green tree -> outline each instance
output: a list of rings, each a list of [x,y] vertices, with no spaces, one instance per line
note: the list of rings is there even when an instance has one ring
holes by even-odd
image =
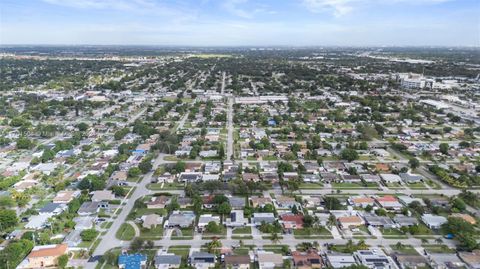
[[[347,148],[345,149],[343,149],[340,154],[341,159],[348,160],[346,161],[351,162],[357,159],[358,159],[359,156],[357,151],[353,149]]]
[[[86,241],[88,242],[92,241],[97,237],[98,233],[99,232],[94,229],[85,229],[87,230],[83,230],[80,235],[82,239],[82,241]]]
[[[442,154],[447,155],[448,153],[449,148],[449,144],[447,143],[441,143],[439,146],[439,150]]]
[[[418,159],[416,158],[413,158],[409,159],[409,164],[412,169],[415,169],[419,167],[420,165],[420,163]]]
[[[58,258],[58,262],[57,260],[58,267],[64,269],[62,268],[66,268],[69,259],[67,254],[65,254],[63,255],[59,257]]]
[[[4,231],[8,229],[9,228],[16,226],[18,222],[18,219],[15,211],[14,210],[6,209],[0,209],[0,231]]]
[[[19,137],[16,141],[16,145],[17,149],[29,149],[33,146],[33,142],[29,139],[25,137]]]

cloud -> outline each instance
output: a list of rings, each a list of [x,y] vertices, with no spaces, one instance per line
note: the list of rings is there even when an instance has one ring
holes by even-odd
[[[367,5],[373,4],[377,5],[394,4],[409,4],[413,5],[426,4],[436,4],[446,2],[451,0],[301,0],[304,6],[310,11],[315,13],[324,12],[332,12],[337,17],[345,15],[349,13],[357,7]]]
[[[243,18],[250,19],[253,17],[253,13],[241,8],[240,5],[243,4],[247,3],[248,0],[227,0],[223,2],[222,7],[228,12],[236,16]]]

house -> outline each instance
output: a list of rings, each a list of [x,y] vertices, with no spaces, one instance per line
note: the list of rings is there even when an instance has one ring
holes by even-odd
[[[253,223],[258,226],[259,224],[260,226],[263,222],[266,223],[271,223],[275,222],[276,219],[273,213],[254,213],[253,216]]]
[[[179,183],[180,182],[187,182],[189,183],[198,182],[200,181],[202,177],[202,173],[198,172],[181,172],[178,178]]]
[[[350,265],[355,265],[356,263],[355,259],[352,254],[341,253],[333,252],[327,252],[325,255],[326,259],[325,263],[332,268],[337,269],[352,266]]]
[[[39,214],[42,215],[55,216],[60,214],[65,211],[68,207],[66,204],[60,203],[49,203],[47,204],[39,210]]]
[[[96,191],[93,191],[92,194],[93,194],[91,199],[93,202],[110,201],[115,200],[115,196],[111,190],[100,190]]]
[[[260,181],[260,178],[258,174],[252,173],[243,173],[242,175],[242,179],[245,181],[251,181],[256,182]]]
[[[171,201],[170,197],[169,197],[162,195],[160,196],[156,196],[152,197],[150,201],[146,204],[148,209],[160,209],[165,208],[166,205]]]
[[[279,268],[283,267],[283,256],[279,254],[276,254],[272,252],[258,252],[257,255],[257,259],[259,267],[257,268],[262,269],[270,269]]]
[[[420,255],[410,254],[400,254],[396,253],[392,255],[393,259],[399,264],[401,269],[420,268],[428,268],[428,260],[424,257]]]
[[[247,269],[251,268],[250,266],[251,260],[249,256],[247,255],[226,255],[224,259],[225,266],[226,268],[239,269]]]
[[[360,177],[366,182],[372,183],[373,182],[379,182],[381,180],[380,176],[372,174],[361,174]]]
[[[362,215],[367,225],[375,227],[392,228],[393,228],[396,226],[395,224],[389,217],[385,216],[378,216],[374,214],[370,214],[366,213]]]
[[[405,206],[409,206],[412,202],[418,202],[420,205],[425,206],[425,204],[423,200],[419,198],[414,198],[410,196],[405,195],[401,195],[397,197],[400,202]]]
[[[467,222],[473,225],[475,225],[477,223],[475,218],[468,214],[458,213],[454,213],[449,216],[451,217],[458,218],[462,219]]]
[[[244,214],[243,210],[232,210],[230,213],[229,218],[227,218],[225,225],[228,227],[244,227],[247,225],[248,221],[248,219],[244,218]]]
[[[76,217],[72,220],[75,222],[75,230],[79,230],[80,231],[93,228],[94,218],[89,216],[79,216],[81,217]]]
[[[128,177],[128,172],[126,171],[116,171],[111,175],[110,179],[112,180],[121,181],[126,181]]]
[[[169,217],[169,219],[165,222],[164,227],[165,228],[170,227],[168,228],[176,227],[185,228],[190,227],[193,223],[195,219],[195,214],[191,211],[174,211]]]
[[[407,227],[413,226],[418,224],[418,219],[415,217],[410,217],[403,215],[396,215],[393,219],[395,223],[397,223],[398,226],[402,227],[406,226]]]
[[[429,253],[428,255],[428,259],[430,263],[430,267],[436,269],[465,268],[465,263],[455,254],[451,253]]]
[[[421,218],[422,222],[426,225],[431,229],[440,229],[443,224],[447,223],[447,219],[445,217],[437,215],[427,214],[423,214]]]
[[[380,174],[380,176],[383,181],[388,184],[395,183],[400,183],[402,180],[400,176],[395,174]]]
[[[287,231],[291,232],[292,230],[299,229],[303,229],[303,225],[304,223],[303,219],[303,215],[297,214],[297,215],[289,213],[280,216],[281,222],[282,225],[284,230]]]
[[[141,217],[142,221],[142,227],[147,229],[151,229],[154,228],[163,223],[163,217],[159,216],[161,215],[153,214],[149,214]]]
[[[67,204],[73,200],[73,199],[78,197],[80,195],[80,191],[61,191],[57,193],[53,200],[53,203],[62,203]]]
[[[378,205],[387,210],[401,210],[403,206],[399,203],[398,199],[394,196],[390,195],[386,195],[382,197],[376,197],[375,200],[376,201]]]
[[[119,255],[118,260],[118,267],[121,269],[141,269],[146,268],[147,259],[146,255],[135,253],[137,254],[123,254]]]
[[[272,204],[272,199],[269,197],[251,197],[250,200],[254,208],[259,207],[263,207],[268,204]]]
[[[298,208],[302,207],[301,206],[295,199],[294,197],[282,196],[278,196],[276,199],[276,205],[280,208],[292,208],[295,206]]]
[[[359,250],[354,252],[354,256],[359,262],[361,264],[369,268],[376,269],[395,269],[397,268],[393,260],[388,256],[379,248],[371,248],[367,250]]]
[[[364,208],[369,205],[372,206],[373,206],[375,201],[373,198],[369,197],[359,196],[361,197],[353,197],[348,199],[348,202],[352,205],[356,207],[360,207]]]
[[[196,268],[211,268],[215,266],[216,258],[216,256],[212,254],[204,252],[193,252],[189,257],[189,263],[190,265],[195,267]]]
[[[347,229],[351,227],[356,227],[361,226],[365,224],[364,220],[361,217],[357,216],[342,216],[337,218],[337,221],[339,225],[342,229]]]
[[[58,263],[58,258],[68,252],[68,246],[65,244],[58,244],[56,245],[51,245],[35,246],[31,251],[29,255],[19,264],[17,268],[22,269],[36,268],[57,267]]]
[[[246,199],[243,197],[228,196],[227,198],[228,198],[230,205],[232,209],[243,209],[245,207],[246,203]]]
[[[108,203],[96,202],[91,202],[87,201],[82,204],[77,212],[80,216],[90,215],[94,214],[98,212],[100,208],[108,208]]]
[[[458,254],[459,258],[469,266],[469,268],[476,269],[480,269],[480,250],[476,249],[478,250],[474,250],[471,252],[458,252]]]
[[[312,268],[321,268],[322,266],[322,260],[320,256],[316,250],[310,249],[305,252],[295,251],[293,251],[291,255],[292,255],[293,265],[297,268],[305,268],[303,269]]]
[[[27,229],[39,230],[44,228],[47,226],[48,220],[51,216],[49,215],[35,215],[30,217],[29,221],[25,226],[26,230]]]
[[[199,156],[203,158],[209,158],[216,157],[218,155],[218,151],[216,150],[204,150],[199,152]]]
[[[424,178],[423,177],[423,176],[417,174],[403,173],[399,173],[400,178],[406,183],[410,184],[422,182]]]
[[[83,231],[77,230],[73,230],[64,238],[63,243],[68,244],[66,245],[70,248],[78,247],[81,243],[82,241],[81,236],[81,232]]]
[[[211,214],[204,214],[199,217],[199,218],[197,226],[200,232],[204,230],[207,225],[211,222],[214,222],[218,224],[220,223],[220,216],[214,216]]]
[[[164,269],[179,268],[181,264],[181,259],[182,257],[178,255],[174,255],[173,253],[164,253],[157,255],[154,258],[155,269]]]
[[[218,174],[203,174],[202,177],[202,181],[206,182],[207,181],[219,181],[220,177],[220,175]]]
[[[180,206],[180,208],[185,208],[192,205],[192,198],[186,197],[178,197],[177,200],[177,202]]]

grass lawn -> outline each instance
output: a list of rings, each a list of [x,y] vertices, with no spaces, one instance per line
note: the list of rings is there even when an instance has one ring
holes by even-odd
[[[222,238],[226,238],[227,230],[225,227],[222,227],[222,230],[218,233],[212,233],[204,232],[202,235],[202,239]]]
[[[408,238],[408,236],[404,234],[401,230],[392,228],[381,228],[380,230],[383,236],[387,238]]]
[[[179,245],[177,246],[169,247],[167,252],[170,253],[181,256],[181,268],[187,267],[186,266],[188,257],[190,250],[190,246],[185,246]]]
[[[331,184],[333,188],[338,189],[371,189],[369,188],[377,189],[378,187],[379,186],[375,183],[367,183],[367,187],[362,184],[345,182],[334,182]]]
[[[273,245],[264,245],[263,248],[266,251],[270,251],[278,254],[287,255],[287,252],[284,251],[289,249],[290,248],[286,245],[277,245],[271,244]]]
[[[134,219],[142,217],[144,215],[153,214],[157,214],[161,216],[165,216],[167,214],[167,210],[165,209],[157,209],[139,208],[133,208],[127,218],[129,220],[134,220]]]
[[[279,159],[275,156],[266,156],[261,158],[265,161],[274,161]]]
[[[413,183],[407,184],[408,187],[412,189],[428,189],[423,182],[416,182],[418,183]]]
[[[125,240],[127,241],[132,240],[135,236],[135,231],[133,227],[129,224],[127,223],[123,223],[120,227],[118,231],[116,233],[116,238],[121,240]]]
[[[232,230],[232,234],[251,234],[251,227],[249,226],[245,227],[241,227],[235,228]]]
[[[297,239],[318,238],[332,238],[332,236],[330,232],[326,229],[323,227],[319,227],[321,228],[312,228],[298,229],[293,231],[294,237]]]
[[[400,184],[395,182],[393,183],[386,183],[386,185],[388,188],[397,189],[404,189],[404,187]]]
[[[162,225],[157,225],[157,227],[151,229],[147,229],[140,227],[140,237],[145,240],[155,240],[162,239],[163,235],[163,229]]]
[[[454,249],[452,249],[445,245],[441,244],[430,244],[428,245],[422,245],[422,246],[427,252],[434,253],[454,253],[457,251]]]
[[[299,187],[301,189],[319,189],[323,188],[323,185],[320,183],[301,183]]]
[[[419,253],[410,245],[403,245],[399,246],[395,244],[390,246],[394,251],[401,254],[414,255],[418,255]]]
[[[171,240],[189,240],[193,239],[193,229],[187,228],[184,228],[180,229],[182,233],[182,236],[178,236],[175,231],[172,233]]]
[[[99,226],[104,229],[108,229],[112,226],[113,222],[104,222]]]

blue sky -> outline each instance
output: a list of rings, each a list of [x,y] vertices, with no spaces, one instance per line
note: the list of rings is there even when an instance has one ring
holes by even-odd
[[[163,45],[222,46],[265,46],[276,45],[299,46],[417,46],[429,45],[438,46],[480,46],[480,0],[175,0],[0,0],[0,44],[78,44]]]

